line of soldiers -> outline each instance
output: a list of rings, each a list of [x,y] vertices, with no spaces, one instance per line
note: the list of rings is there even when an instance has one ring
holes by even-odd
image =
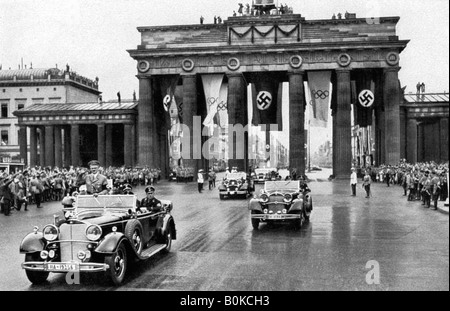
[[[402,186],[404,192],[403,196],[407,196],[408,201],[413,201],[420,200],[428,209],[433,201],[433,208],[437,210],[438,201],[445,201],[448,196],[448,185],[447,174],[449,170],[448,163],[442,164],[437,164],[433,162],[418,163],[414,164],[407,163],[403,160],[398,165],[392,166],[390,165],[370,168],[372,180],[380,182],[385,182],[388,187],[392,184],[396,184]]]
[[[86,180],[89,173],[89,169],[82,167],[59,168],[41,167],[29,167],[24,170],[14,174],[0,173],[0,197],[1,211],[5,216],[9,216],[12,210],[20,211],[23,207],[26,212],[29,204],[36,204],[36,208],[41,208],[41,203],[51,201],[59,201],[67,195],[72,195],[74,191],[81,192],[86,191]],[[108,179],[112,181],[111,188],[118,192],[122,191],[127,184],[135,186],[139,185],[155,185],[161,177],[161,172],[159,169],[146,167],[142,168],[121,168],[109,167],[104,169],[98,166],[99,171]]]

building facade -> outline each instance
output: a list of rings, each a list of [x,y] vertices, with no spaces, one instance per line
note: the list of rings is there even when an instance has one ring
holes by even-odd
[[[22,162],[27,163],[29,158],[28,147],[27,148],[27,156],[24,155],[20,156],[21,151],[19,145],[20,136],[25,134],[20,133],[21,130],[18,124],[18,119],[13,113],[34,105],[60,104],[71,103],[97,102],[101,93],[98,89],[98,79],[92,80],[85,78],[70,70],[68,65],[64,71],[57,68],[46,68],[7,70],[0,70],[0,125],[1,141],[0,154],[3,159],[9,159],[17,161],[20,157]],[[25,135],[29,141],[30,134],[29,129]]]

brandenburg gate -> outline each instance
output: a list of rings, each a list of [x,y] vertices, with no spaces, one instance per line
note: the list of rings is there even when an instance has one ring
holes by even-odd
[[[332,120],[333,126],[333,174],[338,178],[348,176],[352,165],[351,127],[352,113],[351,105],[355,105],[355,89],[370,89],[375,99],[372,106],[365,112],[364,107],[354,107],[369,116],[375,130],[375,163],[396,164],[400,161],[400,111],[401,91],[398,77],[400,54],[408,44],[409,40],[400,40],[396,34],[396,26],[400,17],[357,18],[353,14],[341,19],[307,20],[299,14],[240,16],[231,17],[219,24],[209,24],[137,27],[142,39],[136,49],[128,50],[131,57],[137,61],[137,77],[139,81],[139,97],[137,131],[137,161],[139,165],[148,165],[154,167],[165,167],[168,160],[167,132],[170,127],[170,118],[164,117],[164,109],[177,90],[181,90],[176,103],[184,125],[193,131],[195,115],[200,117],[202,121],[206,118],[210,104],[203,94],[205,90],[205,78],[219,75],[227,85],[226,103],[229,124],[248,124],[248,84],[265,91],[273,83],[289,82],[289,123],[284,125],[289,128],[289,161],[291,169],[295,168],[298,174],[305,174],[305,109],[306,105],[304,83],[308,78],[308,72],[330,71]],[[249,160],[230,157],[228,165],[246,169]],[[184,159],[184,164],[197,168],[206,168],[204,159]],[[199,148],[191,141],[192,149]]]

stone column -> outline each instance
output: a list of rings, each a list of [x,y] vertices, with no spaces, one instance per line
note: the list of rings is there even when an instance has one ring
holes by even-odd
[[[69,166],[72,164],[71,153],[71,144],[70,127],[65,125],[64,130],[64,166]]]
[[[337,80],[337,103],[335,127],[333,133],[336,137],[334,140],[335,144],[333,147],[333,152],[336,153],[335,158],[336,162],[333,165],[334,174],[336,178],[349,178],[351,173],[352,159],[351,132],[351,98],[350,75],[350,70],[336,70]]]
[[[407,153],[407,162],[412,163],[416,163],[417,161],[417,144],[418,136],[417,123],[416,119],[412,118],[409,118],[407,122],[407,128],[406,133],[407,131],[406,139],[407,139],[406,143]]]
[[[304,72],[298,72],[294,73],[288,73],[289,79],[289,157],[290,169],[296,169],[298,176],[305,174],[305,132],[304,128],[305,116],[305,100],[303,78]]]
[[[133,168],[136,164],[136,128],[134,124],[132,124],[131,127],[131,145],[132,163]]]
[[[54,138],[55,142],[54,142],[55,162],[55,166],[61,168],[63,163],[62,162],[62,140],[61,127],[57,126],[55,126],[54,129]]]
[[[418,149],[417,156],[417,161],[420,162],[424,162],[424,125],[419,123],[417,126],[417,134],[418,138],[417,143],[417,151]]]
[[[80,141],[79,134],[79,125],[77,124],[72,124],[71,127],[71,155],[72,165],[74,166],[78,166],[81,164],[80,161],[80,150],[79,139]]]
[[[155,121],[154,118],[154,107],[153,82],[151,77],[139,77],[139,94],[138,117],[138,140],[139,138],[138,147],[138,162],[140,166],[147,166],[154,167],[154,153],[157,152],[154,148],[154,136],[153,130]]]
[[[112,142],[112,135],[113,125],[111,124],[106,124],[105,128],[106,132],[105,145],[105,154],[106,152],[105,159],[105,167],[113,166],[111,165],[113,164],[112,157],[113,153]]]
[[[445,162],[449,160],[448,143],[449,145],[449,119],[448,117],[446,118],[444,117],[440,119],[440,143],[441,149],[440,158],[441,162]]]
[[[27,141],[27,127],[25,126],[19,126],[19,142],[20,156],[23,160],[25,165],[29,164],[28,163]]]
[[[189,128],[190,136],[189,141],[189,146],[182,146],[183,150],[187,150],[185,148],[190,148],[190,153],[188,158],[183,157],[183,161],[185,166],[194,168],[195,172],[193,173],[195,174],[198,168],[198,163],[197,159],[194,159],[194,153],[198,154],[198,148],[200,148],[200,155],[201,153],[201,146],[198,146],[198,141],[202,140],[198,137],[194,137],[194,130],[193,117],[197,115],[197,79],[196,75],[186,75],[182,76],[183,82],[183,114],[182,118],[184,125]],[[181,153],[184,154],[185,152]]]
[[[404,108],[400,108],[399,106],[400,134],[400,158],[405,160],[406,156],[406,139],[407,141],[406,134],[406,129],[407,125],[406,116],[406,109]]]
[[[130,124],[125,124],[124,127],[124,163],[125,167],[132,166],[132,157],[133,159],[132,150],[132,135],[131,130],[132,125]],[[155,151],[158,152],[160,151]]]
[[[39,127],[39,152],[40,150],[39,159],[39,166],[45,166],[45,128],[43,127]]]
[[[98,143],[97,150],[97,158],[100,163],[101,166],[105,166],[105,123],[101,123],[97,125],[97,145]]]
[[[37,127],[35,126],[31,126],[30,129],[30,161],[29,165],[33,167],[34,166],[38,165],[37,150]]]
[[[54,148],[54,126],[50,125],[46,126],[45,127],[45,166],[49,166],[53,167],[55,165]]]
[[[234,73],[232,74],[228,74],[228,96],[227,100],[229,117],[229,125],[241,125],[244,127],[248,124],[247,101],[247,84],[242,73]],[[248,166],[245,155],[248,151],[248,141],[243,134],[243,141],[237,137],[229,136],[229,150],[233,149],[233,153],[229,153],[228,165],[230,170],[234,167],[238,167],[238,170],[243,170]]]
[[[385,138],[386,164],[391,165],[395,165],[399,163],[400,159],[400,125],[399,94],[400,90],[399,88],[398,73],[399,67],[389,68],[384,70],[384,95],[383,93],[385,110],[385,132],[389,134]]]

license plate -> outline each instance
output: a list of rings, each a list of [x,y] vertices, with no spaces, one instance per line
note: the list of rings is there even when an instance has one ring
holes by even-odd
[[[230,196],[231,195],[235,194],[235,191],[229,191]]]
[[[70,264],[62,263],[46,263],[45,268],[45,270],[60,271],[79,271],[79,264],[77,263],[68,263]]]
[[[268,219],[282,219],[282,216],[280,215],[268,215]]]

